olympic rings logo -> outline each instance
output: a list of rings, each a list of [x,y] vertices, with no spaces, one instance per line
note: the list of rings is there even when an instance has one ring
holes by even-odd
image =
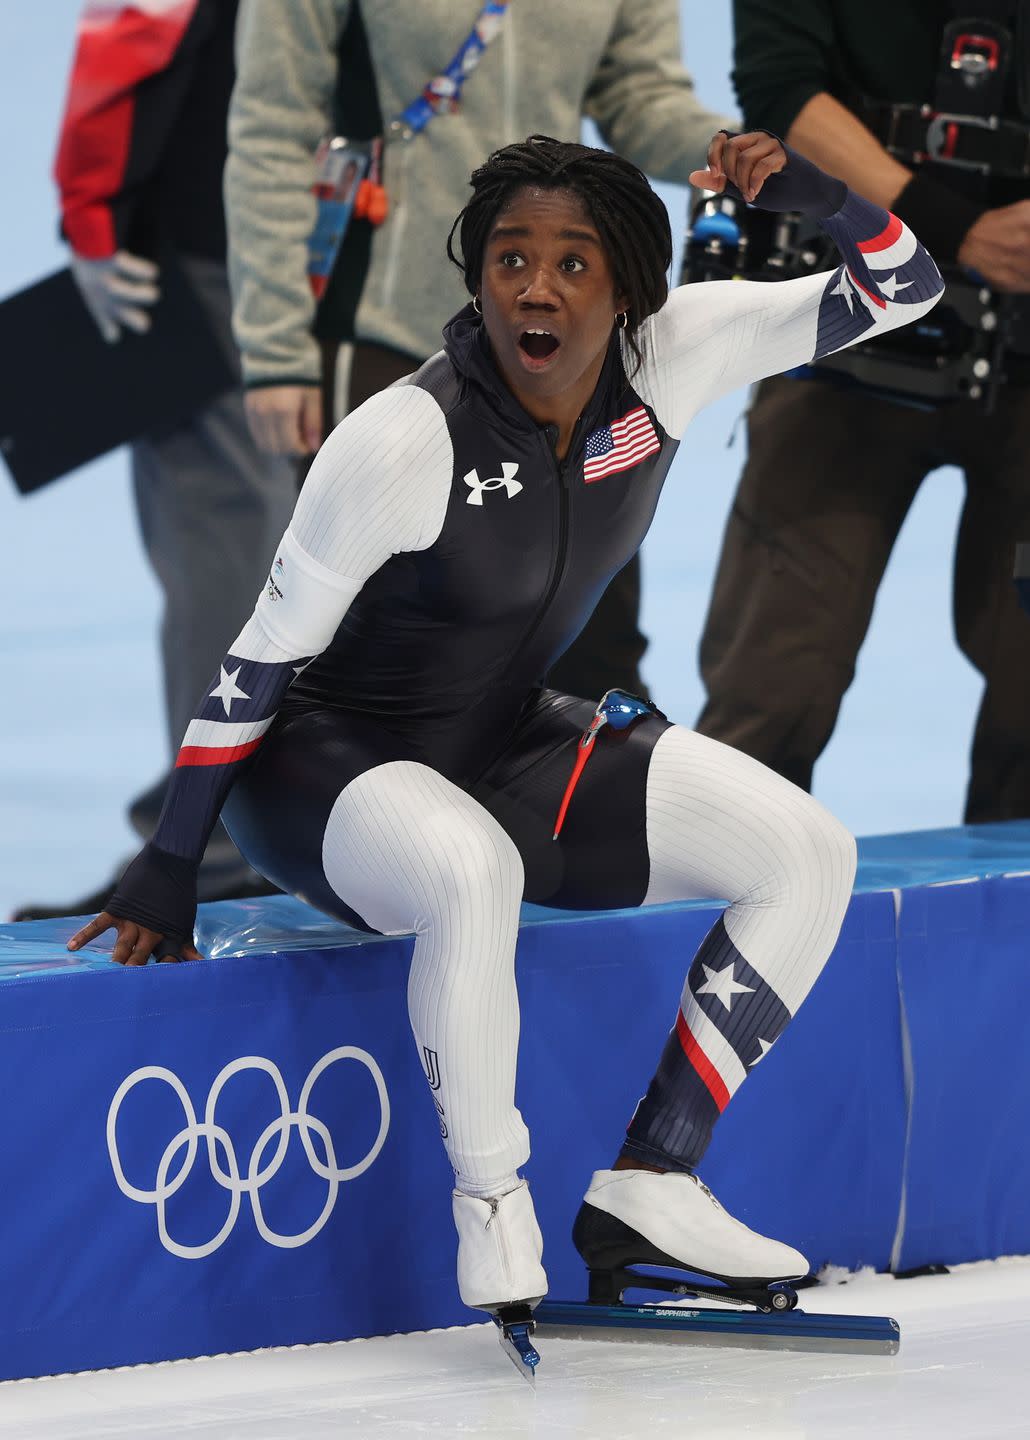
[[[390,1124],[390,1106],[384,1077],[374,1058],[360,1047],[342,1046],[327,1053],[313,1066],[304,1083],[296,1110],[291,1109],[283,1076],[275,1064],[261,1056],[245,1056],[228,1063],[215,1078],[207,1098],[203,1122],[199,1122],[191,1098],[177,1074],[161,1066],[144,1066],[134,1071],[117,1087],[107,1117],[107,1145],[115,1178],[121,1192],[136,1203],[155,1205],[159,1238],[167,1251],[188,1260],[209,1256],[223,1244],[236,1225],[244,1194],[249,1200],[257,1229],[263,1239],[278,1248],[296,1248],[307,1243],[322,1230],[334,1207],[340,1184],[355,1179],[370,1167],[382,1149]],[[307,1110],[314,1084],[329,1067],[342,1060],[354,1060],[366,1067],[375,1085],[381,1112],[379,1131],[368,1152],[354,1165],[339,1167],[329,1127]],[[154,1189],[143,1189],[132,1185],[125,1176],[117,1145],[117,1122],[122,1103],[136,1085],[149,1078],[163,1081],[176,1093],[187,1122],[167,1144],[157,1168]],[[329,1186],[321,1213],[307,1229],[292,1235],[279,1234],[268,1225],[262,1210],[260,1191],[280,1170],[296,1126],[311,1170]],[[265,1127],[252,1149],[244,1179],[230,1134],[216,1122],[216,1108],[222,1089],[231,1077],[248,1070],[262,1071],[273,1080],[281,1113]],[[181,1188],[192,1172],[201,1139],[205,1139],[211,1176],[230,1195],[228,1214],[220,1230],[203,1245],[184,1245],[168,1234],[166,1203]],[[311,1137],[313,1131],[322,1140],[325,1162],[316,1154]],[[170,1176],[176,1157],[185,1151],[176,1173]],[[266,1163],[265,1154],[274,1139],[275,1149]]]

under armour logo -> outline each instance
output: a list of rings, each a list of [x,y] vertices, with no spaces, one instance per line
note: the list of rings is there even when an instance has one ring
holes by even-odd
[[[515,462],[501,462],[502,476],[480,481],[476,468],[471,470],[464,476],[464,482],[472,489],[467,499],[467,504],[483,506],[483,491],[504,487],[508,498],[512,498],[524,488],[514,477],[520,466]]]

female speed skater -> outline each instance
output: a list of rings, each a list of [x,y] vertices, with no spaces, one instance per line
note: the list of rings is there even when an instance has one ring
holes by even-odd
[[[546,1294],[541,1237],[521,1168],[530,1154],[529,1135],[514,1101],[519,1019],[514,962],[521,899],[571,909],[648,905],[706,895],[729,902],[692,961],[674,1027],[612,1167],[593,1174],[574,1237],[595,1275],[637,1260],[691,1270],[743,1291],[807,1273],[799,1251],[749,1230],[720,1206],[695,1173],[721,1110],[796,1013],[834,946],[854,882],[854,840],[816,801],[754,760],[682,727],[617,691],[596,704],[546,689],[541,679],[580,631],[610,579],[642,544],[673,457],[692,415],[717,395],[922,316],[942,293],[938,270],[907,227],[763,133],[718,133],[694,182],[717,192],[732,184],[750,203],[817,216],[845,262],[835,271],[780,283],[714,282],[667,290],[672,247],[667,213],[640,170],[614,154],[538,136],[496,151],[471,177],[472,194],[448,241],[473,300],[446,326],[443,351],[345,418],[319,451],[253,614],[233,643],[186,733],[157,834],[126,871],[106,910],[70,940],[75,950],[114,925],[116,962],[200,958],[192,942],[197,864],[219,812],[247,860],[279,887],[372,932],[416,934],[407,994],[419,1054],[430,1054],[453,1172],[459,1291],[466,1304],[493,1312]]]

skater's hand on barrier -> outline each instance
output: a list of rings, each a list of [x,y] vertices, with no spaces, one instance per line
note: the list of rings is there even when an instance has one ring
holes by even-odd
[[[970,228],[958,252],[959,262],[982,276],[995,290],[1005,293],[1030,293],[1030,200],[1022,200],[1013,204],[986,211]]]
[[[247,390],[245,397],[246,415],[252,435],[259,448],[271,454],[297,457],[315,454],[321,444],[323,420],[321,391],[317,385],[270,385]]]
[[[76,933],[67,943],[67,949],[75,951],[113,927],[118,932],[111,959],[119,964],[135,966],[145,965],[153,953],[158,961],[202,960],[202,956],[192,943],[177,943],[132,921],[103,912]]]
[[[90,259],[73,254],[70,258],[70,268],[83,299],[103,339],[111,344],[119,339],[123,327],[143,335],[151,328],[151,318],[147,310],[161,298],[158,286],[159,268],[153,261],[120,250],[114,256],[104,259]]]
[[[693,171],[688,179],[694,186],[718,193],[725,191],[727,181],[733,183],[747,201],[754,202],[768,176],[784,169],[788,159],[786,150],[777,138],[763,131],[756,131],[731,137],[723,130],[713,137],[708,149],[706,169]]]

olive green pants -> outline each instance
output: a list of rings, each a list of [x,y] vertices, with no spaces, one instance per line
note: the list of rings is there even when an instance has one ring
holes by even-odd
[[[801,787],[810,790],[814,764],[829,740],[869,624],[879,583],[902,523],[927,472],[952,463],[965,472],[966,496],[954,550],[953,620],[959,647],[984,678],[985,688],[974,730],[965,820],[972,823],[1030,816],[1030,618],[1020,608],[1012,577],[1015,543],[1030,540],[1030,388],[1012,386],[988,417],[963,402],[929,413],[816,381],[776,377],[760,385],[749,414],[749,455],[729,518],[701,645],[701,671],[709,696],[696,728],[761,760]]]

